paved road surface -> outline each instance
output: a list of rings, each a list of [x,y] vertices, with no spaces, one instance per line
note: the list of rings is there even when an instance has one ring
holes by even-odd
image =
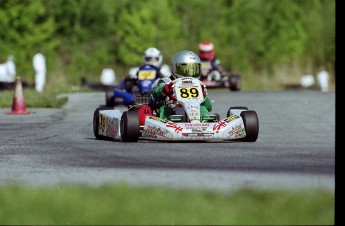
[[[137,186],[164,186],[180,188],[198,188],[225,191],[246,187],[259,188],[297,189],[323,188],[333,191],[335,183],[335,92],[305,91],[263,92],[230,92],[226,90],[210,90],[210,97],[215,100],[214,111],[225,117],[229,106],[245,106],[257,112],[260,125],[259,139],[253,143],[230,142],[216,143],[166,143],[143,141],[136,143],[127,143],[112,141],[101,141],[94,138],[92,130],[92,117],[94,109],[105,102],[104,93],[90,93],[68,94],[70,100],[62,109],[49,109],[29,108],[30,115],[8,115],[10,108],[0,109],[0,184],[17,183],[41,186],[54,186],[62,183],[98,185],[123,181]]]

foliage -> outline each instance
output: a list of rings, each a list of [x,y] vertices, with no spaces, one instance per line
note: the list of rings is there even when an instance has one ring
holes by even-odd
[[[64,91],[68,91],[69,90],[59,89],[52,89],[46,90],[42,93],[38,93],[32,86],[31,88],[27,88],[23,89],[23,94],[25,98],[24,100],[27,108],[59,108],[68,101],[68,97],[59,97],[58,99],[58,94]],[[13,101],[14,91],[9,91],[5,90],[7,91],[1,91],[0,96],[0,108],[11,108]]]
[[[31,64],[32,56],[38,48],[42,47],[46,49],[48,71],[47,80],[58,71],[68,84],[78,85],[80,78],[85,77],[90,80],[98,81],[100,72],[103,67],[113,67],[119,77],[125,76],[130,66],[139,66],[142,62],[142,54],[145,49],[152,46],[159,48],[163,53],[165,63],[169,63],[172,55],[183,49],[197,50],[199,41],[213,41],[216,46],[216,53],[224,68],[244,74],[256,74],[256,78],[274,74],[281,65],[285,63],[285,68],[297,67],[294,73],[313,73],[322,68],[330,71],[331,75],[335,73],[335,0],[288,0],[284,1],[268,0],[192,0],[188,1],[176,0],[144,0],[140,1],[124,0],[75,0],[71,1],[67,0],[50,1],[44,0],[0,0],[0,60],[4,60],[11,54],[16,60],[18,74],[27,80],[33,80],[33,72]],[[290,74],[287,70],[284,75]]]
[[[39,48],[44,47],[48,53],[58,46],[59,40],[54,38],[55,26],[54,18],[45,14],[44,1],[14,0],[9,1],[3,0],[0,3],[0,41],[1,39],[0,48],[0,59],[5,60],[7,56],[11,55],[15,56],[16,64],[21,66],[17,68],[17,74],[21,75],[24,78],[30,78],[33,74],[31,63],[32,57]]]

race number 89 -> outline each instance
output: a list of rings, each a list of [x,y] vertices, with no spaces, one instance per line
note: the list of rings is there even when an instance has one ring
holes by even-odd
[[[179,89],[180,97],[183,98],[195,98],[199,97],[199,92],[197,88],[191,87],[193,88],[181,88]]]

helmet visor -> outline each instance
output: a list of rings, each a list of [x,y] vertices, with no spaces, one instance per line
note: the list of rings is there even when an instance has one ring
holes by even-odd
[[[201,64],[199,63],[176,63],[175,67],[176,69],[176,74],[186,77],[194,77],[196,78],[200,76],[201,70]]]
[[[200,49],[199,53],[199,57],[205,59],[213,60],[213,59],[215,56],[214,51],[201,51]]]
[[[145,57],[145,61],[149,62],[154,61],[159,61],[159,57]]]

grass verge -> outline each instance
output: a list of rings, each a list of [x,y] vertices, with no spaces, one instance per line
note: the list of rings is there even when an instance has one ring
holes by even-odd
[[[43,108],[59,108],[68,101],[68,98],[66,97],[57,98],[58,94],[63,93],[71,92],[70,90],[56,89],[49,89],[41,93],[40,93],[33,89],[23,89],[23,94],[26,106],[26,107]],[[11,108],[13,103],[14,91],[15,90],[5,90],[0,92],[0,108]]]
[[[294,191],[260,190],[253,190],[245,189],[230,193],[218,193],[206,191],[185,190],[162,188],[141,188],[129,186],[125,184],[118,184],[114,185],[104,185],[100,187],[60,186],[44,188],[23,187],[16,185],[0,186],[0,225],[22,225],[26,224],[35,225],[55,225],[70,224],[81,225],[85,224],[94,225],[219,225],[273,225],[277,224],[284,225],[334,225],[334,194],[323,190]]]

